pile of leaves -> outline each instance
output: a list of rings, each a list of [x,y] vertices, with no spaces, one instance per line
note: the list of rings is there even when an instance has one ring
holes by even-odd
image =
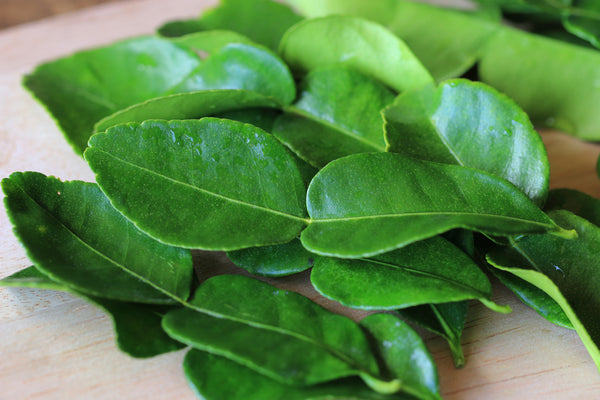
[[[7,213],[34,266],[3,279],[0,284],[68,291],[101,307],[113,317],[119,348],[135,357],[150,357],[189,346],[183,367],[191,385],[200,397],[211,400],[340,399],[440,399],[436,364],[407,320],[445,337],[458,367],[464,364],[460,341],[470,299],[501,313],[510,310],[491,301],[491,273],[552,323],[576,329],[596,364],[600,366],[600,329],[596,322],[600,306],[600,274],[595,261],[600,248],[600,200],[568,189],[548,191],[549,167],[546,150],[531,121],[589,139],[600,139],[600,91],[588,89],[600,79],[600,55],[595,49],[534,34],[501,23],[499,1],[471,11],[445,9],[408,1],[292,0],[289,6],[265,0],[228,0],[198,18],[165,24],[157,35],[134,38],[43,64],[24,78],[24,85],[50,112],[76,152],[81,153],[96,176],[96,182],[64,181],[35,172],[16,172],[1,181]],[[373,312],[359,323],[331,312],[300,295],[247,276],[225,274],[198,281],[191,250],[224,251],[232,262],[258,277],[278,278],[310,269],[310,282],[319,293],[346,306]]]

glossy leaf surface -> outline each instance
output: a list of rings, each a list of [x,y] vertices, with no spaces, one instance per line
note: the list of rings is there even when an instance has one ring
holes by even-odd
[[[561,130],[584,139],[595,140],[599,139],[600,115],[595,110],[600,101],[600,89],[592,83],[600,81],[600,52],[531,34],[511,28],[503,28],[489,42],[479,66],[480,79],[508,95],[523,107],[534,123]],[[546,62],[550,57],[555,61],[551,63]],[[567,80],[562,79],[566,76],[571,77]]]
[[[120,350],[131,356],[140,358],[151,357],[168,352],[180,349],[184,346],[170,338],[161,328],[161,315],[168,309],[163,306],[158,306],[124,302],[107,299],[86,295],[58,282],[53,280],[38,270],[34,265],[0,280],[0,286],[21,287],[67,291],[99,307],[111,317],[115,331],[117,344]]]
[[[301,385],[313,384],[360,373],[377,376],[377,367],[366,338],[358,326],[348,318],[331,313],[301,295],[280,289],[254,279],[237,275],[220,275],[205,281],[196,292],[190,306],[197,309],[180,309],[168,313],[163,320],[163,327],[170,336],[195,348],[226,357],[282,383]]]
[[[398,92],[413,88],[417,88],[432,81],[432,77],[421,63],[412,53],[408,46],[392,33],[380,25],[363,19],[346,16],[331,16],[302,21],[288,30],[282,39],[279,52],[292,69],[307,71],[323,66],[339,64],[355,69],[380,81]],[[328,41],[314,39],[318,37],[327,37]]]
[[[263,276],[285,276],[304,271],[310,268],[315,264],[315,260],[318,256],[307,251],[302,245],[299,240],[296,239],[290,242],[278,245],[270,246],[256,247],[228,252],[227,256],[236,265],[246,270],[254,275]]]
[[[296,237],[305,225],[305,186],[295,161],[285,148],[270,135],[256,127],[235,121],[207,118],[200,120],[172,121],[150,121],[140,124],[119,125],[103,133],[94,135],[85,154],[86,159],[97,176],[97,181],[117,209],[133,221],[144,231],[166,243],[175,243],[179,246],[212,250],[230,250],[286,242]]]
[[[579,335],[595,363],[600,369],[600,325],[597,317],[600,307],[597,294],[600,287],[600,274],[597,267],[600,248],[600,228],[567,211],[556,211],[549,214],[557,223],[566,228],[575,229],[579,235],[577,239],[568,240],[549,235],[534,235],[524,237],[513,244],[513,250],[493,252],[488,255],[488,260],[495,266],[514,274],[538,287],[549,295],[561,306]]]
[[[252,40],[245,36],[230,30],[209,30],[187,34],[183,36],[171,39],[171,42],[190,49],[206,57],[220,50],[224,47],[230,44],[235,43],[249,44],[250,45],[255,44]]]
[[[323,295],[348,307],[373,310],[382,309],[391,310],[432,303],[442,303],[470,299],[481,299],[486,302],[490,301],[491,293],[491,286],[486,276],[472,260],[455,246],[441,237],[437,236],[426,240],[419,241],[400,249],[370,258],[358,259],[344,259],[325,257],[318,258],[311,273],[311,283]]]
[[[364,152],[385,151],[381,110],[393,101],[395,94],[378,82],[357,71],[341,67],[325,67],[316,69],[308,73],[301,86],[299,99],[290,107],[286,108],[286,113],[277,120],[272,133],[303,159],[317,167],[322,167],[331,161],[346,155]]]
[[[195,70],[184,80],[171,91],[174,92],[188,92],[201,90],[222,89],[246,89],[276,99],[282,104],[290,104],[294,99],[296,94],[294,81],[288,68],[280,58],[269,50],[249,44],[239,43],[232,43],[226,45],[211,55]]]
[[[387,371],[389,378],[398,383],[403,391],[421,399],[441,399],[438,380],[437,369],[432,357],[418,334],[411,329],[409,325],[392,315],[380,313],[368,316],[360,322],[361,326],[365,327],[374,340],[374,345]]]
[[[196,54],[165,39],[153,37],[144,37],[128,40],[104,47],[85,51],[51,62],[39,66],[31,73],[25,77],[23,83],[48,110],[56,120],[69,142],[77,152],[82,153],[87,146],[87,141],[93,131],[93,125],[102,118],[124,108],[164,94],[183,80],[200,64],[200,59]]]
[[[559,210],[563,209],[571,212],[600,227],[600,200],[586,193],[571,189],[554,189],[550,191],[545,207],[546,210]]]
[[[464,367],[465,361],[461,341],[462,333],[467,315],[468,303],[467,301],[437,304],[430,304],[417,306],[398,310],[399,314],[404,317],[426,329],[439,335],[447,341],[451,350],[454,364],[458,368]]]
[[[351,15],[368,19],[384,25],[403,40],[434,77],[438,81],[460,76],[476,63],[488,39],[495,31],[499,25],[495,22],[472,16],[463,13],[418,2],[390,0],[372,0],[368,2],[361,0],[285,0],[297,8],[306,17],[318,17],[334,14]]]
[[[55,281],[88,295],[124,301],[147,303],[170,303],[172,298],[185,300],[189,295],[192,277],[192,259],[189,251],[164,245],[145,235],[113,208],[108,200],[96,185],[78,181],[64,182],[33,172],[15,173],[2,181],[6,207],[16,235],[24,246],[29,257],[38,269]]]
[[[103,132],[109,128],[122,123],[135,122],[140,123],[152,119],[163,119],[167,120],[182,119],[197,119],[222,112],[252,107],[279,107],[280,103],[276,99],[268,97],[258,93],[246,90],[225,89],[221,90],[208,90],[186,93],[174,94],[155,98],[132,106],[119,111],[99,121],[94,128],[96,132]]]
[[[311,220],[309,227],[301,235],[302,243],[310,251],[320,254],[348,258],[357,258],[383,253],[438,234],[448,230],[460,227],[496,235],[507,235],[561,230],[524,195],[508,182],[481,171],[459,166],[434,163],[414,159],[392,153],[355,154],[332,162],[318,173],[309,186],[307,205]]]
[[[426,160],[460,165],[481,169],[510,181],[540,206],[548,193],[549,165],[545,148],[540,136],[534,129],[527,115],[510,99],[494,89],[484,84],[461,79],[443,82],[436,88],[428,86],[416,91],[405,92],[397,98],[393,105],[385,109],[387,150]]]
[[[207,400],[342,400],[410,400],[415,398],[399,393],[392,395],[382,395],[367,388],[359,379],[353,378],[344,379],[322,384],[302,387],[286,385],[279,382],[225,358],[196,350],[191,350],[186,355],[184,362],[184,372],[195,393],[200,397]],[[236,384],[231,384],[232,380]]]

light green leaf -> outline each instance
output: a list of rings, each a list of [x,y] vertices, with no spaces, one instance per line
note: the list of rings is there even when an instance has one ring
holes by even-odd
[[[25,76],[23,84],[48,110],[63,131],[67,140],[79,154],[84,152],[95,122],[123,108],[164,94],[183,80],[201,63],[199,57],[191,51],[175,44],[168,40],[155,37],[143,37],[120,42],[104,47],[83,51],[61,59],[40,65],[31,73]]]
[[[414,159],[393,153],[373,153],[353,155],[333,161],[318,173],[309,186],[307,202],[311,223],[301,236],[303,245],[310,251],[320,254],[346,258],[359,258],[386,252],[458,227],[474,230],[493,235],[506,236],[528,233],[540,233],[551,231],[560,234],[569,234],[563,231],[511,183],[484,172],[459,166],[434,163]]]
[[[472,260],[455,246],[443,238],[438,236],[417,242],[400,249],[370,258],[358,259],[343,259],[327,257],[320,257],[315,260],[315,265],[311,273],[311,283],[323,295],[348,307],[372,310],[391,310],[432,303],[443,303],[471,299],[480,299],[486,304],[491,304],[491,285],[486,276]]]
[[[171,42],[181,46],[186,47],[196,52],[205,57],[217,52],[227,45],[234,43],[239,43],[243,44],[256,45],[252,40],[245,36],[230,30],[208,30],[210,31],[195,32],[171,39]]]
[[[534,129],[527,115],[512,100],[485,84],[461,79],[443,82],[436,88],[428,86],[419,90],[406,92],[398,97],[392,105],[385,109],[384,113],[388,150],[426,160],[467,166],[483,170],[508,180],[520,189],[538,205],[542,205],[548,192],[549,174],[549,164],[545,148],[540,136]]]
[[[283,58],[293,70],[309,71],[318,67],[339,64],[353,68],[380,81],[398,92],[419,87],[432,82],[432,77],[410,50],[408,46],[383,26],[363,19],[346,16],[331,16],[302,21],[288,30],[282,39],[279,51]],[[327,37],[329,40],[314,40],[320,37]]]
[[[150,121],[140,124],[120,125],[93,136],[85,156],[92,169],[96,173],[98,183],[117,209],[133,221],[144,231],[164,242],[184,247],[212,250],[231,250],[249,247],[281,243],[294,239],[305,226],[305,186],[295,161],[285,148],[274,138],[259,128],[235,121],[205,118],[200,120],[172,121]]]
[[[318,68],[308,73],[302,84],[300,98],[291,106],[286,108],[286,113],[277,120],[272,133],[303,159],[316,167],[322,167],[333,160],[346,155],[364,152],[385,151],[381,110],[393,101],[395,95],[383,85],[357,71],[338,66]]]
[[[33,172],[15,173],[2,180],[6,208],[15,233],[25,248],[29,257],[38,269],[53,280],[87,295],[124,301],[144,303],[171,303],[173,298],[182,301],[189,296],[192,277],[192,259],[189,251],[168,246],[155,241],[140,231],[111,206],[108,200],[96,185],[79,181],[65,182]]]
[[[550,235],[538,235],[526,236],[514,242],[512,248],[493,252],[488,255],[488,261],[496,267],[509,272],[541,289],[560,305],[580,337],[598,368],[600,369],[600,327],[597,316],[600,311],[600,304],[597,295],[600,289],[600,273],[598,273],[598,255],[600,251],[600,228],[567,211],[555,211],[548,214],[560,225],[568,229],[575,229],[578,235],[577,239],[568,240]]]
[[[348,318],[331,313],[299,294],[279,289],[254,279],[238,275],[219,275],[204,282],[196,292],[189,308],[168,312],[163,321],[163,327],[170,336],[195,348],[228,358],[280,382],[295,385],[308,385],[363,373],[370,376],[377,376],[378,369],[365,336],[358,326]]]

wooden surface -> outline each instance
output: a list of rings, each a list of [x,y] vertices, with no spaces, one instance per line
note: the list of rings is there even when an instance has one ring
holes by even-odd
[[[194,399],[194,395],[188,387],[181,370],[182,351],[145,360],[136,360],[122,354],[115,348],[110,320],[98,310],[67,294],[32,289],[0,288],[0,399]],[[0,34],[0,177],[5,177],[14,171],[34,170],[65,179],[92,180],[92,175],[84,161],[74,154],[49,116],[20,86],[20,76],[39,62],[58,57],[80,49],[108,43],[116,39],[149,32],[166,20],[196,15],[202,7],[215,3],[209,0],[133,0],[115,3],[6,30]],[[472,303],[464,337],[464,349],[468,365],[462,370],[454,369],[444,340],[426,334],[428,345],[438,364],[444,399],[499,399],[600,399],[600,376],[575,332],[553,326],[522,305],[506,289],[496,288],[494,298],[498,303],[511,305],[513,313],[506,315],[494,314],[478,303]],[[553,187],[573,187],[600,197],[600,185],[593,169],[600,149],[597,145],[584,143],[558,133],[543,133],[551,159]],[[30,265],[23,251],[12,235],[3,207],[0,211],[0,278]],[[305,276],[284,280],[285,286],[318,298],[307,286]],[[323,302],[326,307],[346,312],[331,302]],[[350,313],[356,319],[361,313]]]

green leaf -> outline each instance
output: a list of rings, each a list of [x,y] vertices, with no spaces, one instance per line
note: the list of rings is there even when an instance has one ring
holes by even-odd
[[[467,301],[438,304],[430,304],[417,306],[398,310],[399,314],[404,317],[426,329],[444,338],[448,343],[451,350],[455,367],[462,368],[465,363],[464,355],[462,350],[461,341],[462,333],[467,315],[468,303]]]
[[[295,14],[290,8],[280,3],[269,0],[222,0],[220,5],[204,13],[199,20],[175,21],[164,25],[158,30],[162,34],[168,36],[179,36],[184,34],[202,30],[231,30],[247,36],[256,42],[276,50],[282,36],[288,28],[302,19],[299,15]]]
[[[600,3],[593,0],[571,0],[572,3],[570,8],[567,13],[563,15],[563,22],[565,29],[574,35],[587,41],[597,48],[600,48]]]
[[[244,43],[232,43],[226,45],[211,55],[183,81],[172,89],[172,93],[217,89],[246,89],[275,99],[282,104],[290,104],[296,96],[294,81],[286,64],[276,55],[267,49]]]
[[[101,308],[111,317],[115,331],[117,344],[120,350],[131,356],[140,358],[151,357],[182,348],[182,344],[171,339],[161,328],[162,314],[169,309],[162,306],[150,305],[117,301],[86,295],[58,282],[51,279],[35,267],[32,266],[0,280],[0,286],[21,287],[67,291]]]
[[[398,384],[403,392],[408,393],[420,399],[441,399],[436,365],[421,338],[408,325],[392,315],[380,313],[368,316],[359,323],[375,338],[375,348],[385,366],[388,377]]]
[[[93,129],[97,132],[103,132],[109,128],[122,123],[136,122],[140,123],[152,119],[163,119],[167,120],[180,119],[197,119],[219,113],[251,107],[265,107],[276,108],[282,106],[277,100],[252,91],[231,89],[219,89],[169,95],[148,100],[124,109],[104,118],[97,123]]]
[[[55,281],[88,295],[117,300],[144,303],[171,303],[173,299],[184,300],[189,296],[192,277],[192,259],[189,251],[164,245],[145,235],[113,208],[108,200],[96,185],[77,181],[65,182],[33,172],[15,173],[2,180],[6,208],[15,233],[38,269]]]
[[[541,233],[549,231],[567,235],[523,194],[510,183],[485,172],[464,167],[417,160],[393,153],[373,153],[353,155],[333,161],[318,173],[309,186],[307,202],[311,223],[301,236],[303,245],[310,251],[319,254],[347,258],[359,258],[386,252],[458,227],[474,230],[493,235],[506,236],[528,233]]]
[[[195,32],[171,39],[171,42],[190,49],[202,56],[208,56],[220,50],[227,45],[235,43],[254,45],[256,44],[252,40],[245,36],[230,30],[211,30],[209,31]]]
[[[381,110],[393,101],[395,94],[378,82],[357,71],[339,66],[332,67],[320,67],[308,73],[303,82],[299,99],[291,106],[286,108],[286,113],[277,120],[272,133],[295,152],[300,157],[316,167],[322,167],[333,160],[346,155],[364,152],[385,151]]]
[[[343,259],[327,257],[318,258],[311,273],[311,281],[316,290],[326,297],[335,300],[348,307],[371,310],[391,310],[424,304],[441,303],[471,299],[480,299],[487,304],[491,303],[491,285],[486,276],[472,260],[455,246],[443,238],[436,236],[372,258],[356,259]]]
[[[308,385],[361,373],[375,377],[378,370],[366,338],[358,326],[348,318],[331,313],[299,294],[279,289],[254,279],[238,275],[219,275],[204,282],[196,292],[189,308],[171,311],[163,318],[163,327],[170,336],[195,348],[228,358],[282,383],[297,385]]]
[[[545,148],[540,136],[534,129],[528,117],[516,103],[496,90],[484,84],[461,79],[443,82],[436,88],[428,86],[416,91],[406,92],[398,97],[394,104],[385,109],[384,113],[388,150],[421,159],[466,166],[483,170],[508,180],[520,189],[538,205],[542,205],[548,192],[549,164]]]
[[[296,239],[290,242],[278,245],[270,246],[256,247],[228,252],[227,256],[236,265],[246,270],[254,275],[275,277],[280,276],[284,276],[298,273],[313,267],[315,260],[318,256],[309,252],[304,248],[299,240]]]
[[[25,76],[23,83],[48,110],[63,131],[67,140],[78,153],[83,153],[93,129],[94,123],[104,117],[124,108],[164,94],[183,80],[199,65],[200,59],[196,54],[165,39],[154,37],[143,37],[124,41],[104,47],[80,52],[58,60],[40,65],[31,73]]]
[[[600,90],[594,87],[600,82],[600,52],[531,34],[507,27],[500,30],[489,42],[479,67],[480,79],[505,93],[523,107],[535,124],[558,129],[586,140],[596,140],[600,138],[600,114],[595,111],[600,102]]]
[[[296,237],[305,225],[305,186],[295,161],[283,146],[275,138],[258,128],[235,121],[205,118],[200,120],[172,121],[150,121],[140,124],[120,125],[93,136],[85,156],[96,176],[99,184],[111,200],[114,206],[146,232],[164,242],[186,247],[210,250],[230,250],[286,242]]]
[[[452,10],[412,1],[382,0],[372,0],[368,2],[361,0],[286,0],[286,2],[296,7],[304,15],[311,17],[320,17],[332,14],[340,14],[358,16],[382,24],[404,41],[415,55],[425,66],[437,81],[460,76],[471,68],[479,58],[487,41],[499,26],[498,23]]]
[[[558,210],[562,209],[567,210],[579,216],[600,227],[600,200],[588,194],[572,189],[568,189],[554,189],[550,191],[545,206],[545,210]]]
[[[550,235],[538,235],[526,236],[514,242],[512,248],[493,252],[488,255],[488,261],[494,266],[511,273],[543,290],[562,307],[595,363],[600,370],[600,327],[597,316],[600,311],[600,304],[597,295],[600,289],[600,274],[597,267],[600,250],[600,228],[567,211],[555,211],[548,214],[558,223],[565,228],[577,230],[578,238],[569,240]]]
[[[279,51],[283,58],[293,70],[309,71],[320,66],[339,64],[353,68],[380,81],[399,92],[412,88],[416,88],[432,82],[431,76],[405,43],[381,25],[363,19],[346,16],[331,16],[302,21],[288,30],[282,39]],[[329,40],[314,40],[324,36]]]
[[[492,273],[522,301],[526,305],[530,307],[547,320],[552,323],[566,328],[573,329],[573,325],[559,304],[548,294],[533,284],[520,278],[512,273],[496,268],[492,268]]]
[[[200,398],[209,400],[343,400],[410,400],[415,398],[399,393],[392,395],[382,395],[368,389],[359,379],[349,378],[322,384],[302,387],[286,385],[245,367],[226,358],[192,349],[186,355],[183,366],[186,377],[193,390]]]

